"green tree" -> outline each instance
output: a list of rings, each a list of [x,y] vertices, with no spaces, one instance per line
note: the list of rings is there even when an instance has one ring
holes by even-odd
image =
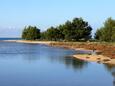
[[[72,27],[72,25],[71,21],[67,21],[63,27],[64,27],[63,30],[64,35],[65,39],[65,40],[70,41],[74,39],[74,35],[75,33]]]
[[[95,35],[95,39],[99,39],[98,40],[110,42],[111,41],[115,41],[115,20],[111,19],[113,18],[108,18],[105,22],[103,27],[102,27],[96,31]]]
[[[22,39],[29,40],[33,40],[40,39],[40,29],[38,29],[38,28],[34,26],[35,27],[31,26],[27,26],[29,27],[25,27],[22,33]]]
[[[92,29],[90,25],[89,26],[88,22],[85,21],[81,18],[74,18],[72,22],[70,21],[68,21],[63,25],[60,27],[64,30],[62,30],[64,35],[65,40],[70,41],[78,41],[82,39],[85,40],[89,40],[91,37],[91,33]]]
[[[74,28],[75,32],[74,36],[75,34],[75,39],[78,40],[82,39],[87,40],[89,40],[91,38],[91,34],[92,28],[88,23],[88,22],[85,21],[81,18],[74,18],[72,24],[73,29]]]
[[[61,40],[70,41],[74,41],[85,40],[85,41],[90,39],[91,37],[91,33],[92,29],[90,25],[89,26],[88,22],[85,21],[81,18],[74,18],[73,21],[67,21],[63,24],[60,25],[56,27],[51,27],[47,29],[47,31],[41,33],[41,39],[45,39],[53,41],[61,41],[59,40],[63,41]]]
[[[40,33],[41,38],[39,39],[43,40],[46,40],[47,38],[46,34],[48,33],[45,31]]]
[[[61,39],[61,33],[59,29],[53,27],[49,27],[51,28],[47,29],[46,34],[46,38],[47,40],[56,41]]]
[[[101,37],[102,33],[102,29],[97,29],[97,30],[95,34],[94,38],[98,40],[100,39],[101,41],[102,37],[101,39],[102,35]]]
[[[64,40],[65,39],[64,30],[64,25],[59,25],[57,28],[59,32],[59,40]]]

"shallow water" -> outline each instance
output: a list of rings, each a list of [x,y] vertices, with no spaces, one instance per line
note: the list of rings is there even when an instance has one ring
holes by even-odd
[[[114,66],[104,65],[103,64],[91,63],[82,61],[72,58],[68,57],[76,53],[85,53],[81,51],[79,52],[78,52],[71,50],[59,48],[51,47],[43,45],[33,44],[14,43],[0,42],[0,86],[115,86],[114,84],[115,68]]]

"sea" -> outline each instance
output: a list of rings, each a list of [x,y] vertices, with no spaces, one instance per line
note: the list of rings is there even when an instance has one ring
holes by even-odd
[[[66,49],[57,47],[53,47],[45,45],[39,44],[28,44],[22,43],[6,42],[0,41],[0,86],[115,86],[115,66],[113,65],[101,64],[94,62],[89,62],[77,59],[71,56],[75,54],[84,53],[84,51],[75,51],[70,49]],[[0,40],[16,40],[21,38],[0,38]]]

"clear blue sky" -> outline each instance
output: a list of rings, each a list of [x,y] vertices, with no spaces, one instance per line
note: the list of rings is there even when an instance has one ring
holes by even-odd
[[[20,36],[22,30],[24,26],[29,25],[35,25],[39,27],[42,31],[53,25],[54,26],[63,23],[67,20],[71,20],[75,17],[84,17],[82,18],[89,22],[90,25],[94,28],[93,32],[95,32],[95,30],[101,26],[106,19],[106,18],[110,17],[115,18],[115,0],[0,0],[0,37],[16,37]]]

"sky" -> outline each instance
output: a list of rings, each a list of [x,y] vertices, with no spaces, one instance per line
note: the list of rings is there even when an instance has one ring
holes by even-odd
[[[71,20],[76,17],[82,17],[84,20],[89,22],[93,29],[93,35],[96,30],[96,29],[101,27],[106,19],[111,16],[114,20],[115,18],[115,0],[0,0],[0,37],[20,37],[21,35],[21,33],[24,27],[28,25],[34,25],[41,29],[42,32],[51,26],[58,26],[59,24],[63,24],[65,21],[70,20]]]

